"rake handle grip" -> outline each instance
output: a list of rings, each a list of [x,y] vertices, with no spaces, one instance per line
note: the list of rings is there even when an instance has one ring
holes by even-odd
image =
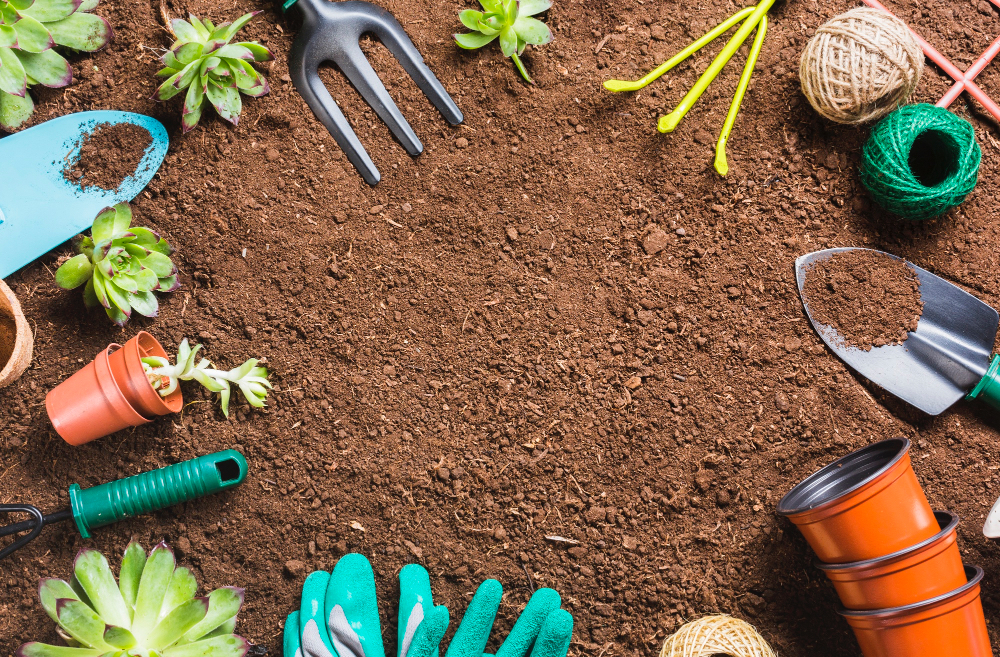
[[[226,450],[112,482],[85,489],[76,484],[71,485],[69,491],[73,518],[83,538],[90,538],[90,530],[125,519],[213,494],[241,484],[247,476],[248,466],[243,456],[235,450]]]

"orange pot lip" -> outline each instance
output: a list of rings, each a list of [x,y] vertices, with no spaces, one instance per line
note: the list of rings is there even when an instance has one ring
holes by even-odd
[[[850,453],[816,471],[794,487],[778,502],[777,514],[791,518],[794,522],[795,518],[810,513],[819,513],[835,507],[845,500],[874,485],[903,460],[907,458],[911,443],[908,438],[898,437],[877,442]],[[868,452],[875,452],[893,444],[898,445],[895,454],[875,472],[848,489],[829,499],[823,499],[817,503],[793,506],[799,497],[807,494],[809,490],[829,477],[833,473],[841,469],[845,463],[858,459]]]
[[[968,579],[967,583],[960,587],[944,594],[922,601],[899,607],[871,610],[851,610],[841,606],[837,612],[846,618],[851,619],[901,620],[916,613],[926,611],[945,604],[968,593],[973,589],[978,588],[984,575],[983,569],[977,566],[965,565],[965,571]]]
[[[133,338],[136,351],[139,358],[139,366],[142,366],[141,359],[150,356],[168,358],[166,351],[155,337],[146,331],[141,331]],[[154,403],[172,413],[176,413],[180,411],[183,404],[182,392],[179,388],[164,398],[149,385],[152,395],[148,397],[150,403]]]
[[[955,531],[960,521],[960,516],[949,511],[935,511],[934,513],[941,529],[937,534],[916,544],[885,556],[859,561],[833,564],[817,561],[815,567],[832,574],[847,574],[853,571],[859,571],[874,568],[883,568],[895,561],[901,561],[917,554],[946,539],[948,535]]]

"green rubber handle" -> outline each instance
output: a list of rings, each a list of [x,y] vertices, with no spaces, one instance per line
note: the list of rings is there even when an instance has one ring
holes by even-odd
[[[1000,355],[995,355],[992,360],[986,374],[967,396],[967,400],[980,399],[992,406],[996,409],[1000,410]]]
[[[77,484],[70,485],[69,494],[74,521],[83,538],[91,538],[90,530],[143,514],[216,493],[241,484],[247,476],[248,467],[243,455],[234,450],[226,450],[84,490]]]

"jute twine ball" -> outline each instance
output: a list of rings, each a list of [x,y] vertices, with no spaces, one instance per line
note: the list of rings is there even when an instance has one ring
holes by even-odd
[[[976,185],[981,158],[981,150],[976,140],[974,127],[966,120],[945,109],[928,104],[916,104],[903,107],[891,114],[874,127],[863,149],[860,177],[876,202],[888,211],[910,220],[922,220],[938,216],[961,203]]]
[[[11,289],[0,279],[0,389],[18,379],[31,362],[33,347],[33,335],[19,304]]]
[[[718,655],[727,655],[733,657],[776,657],[775,653],[764,639],[750,624],[727,615],[712,615],[684,624],[679,631],[666,639],[659,657],[712,657]]]
[[[823,117],[842,124],[857,124],[883,117],[904,103],[917,86],[924,68],[924,56],[919,44],[905,24],[893,15],[868,7],[860,7],[837,16],[818,28],[804,49],[800,63],[800,80],[803,93],[815,110]]]

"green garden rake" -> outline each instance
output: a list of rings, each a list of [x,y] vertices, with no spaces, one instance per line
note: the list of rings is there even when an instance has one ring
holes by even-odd
[[[749,36],[756,27],[756,34],[716,146],[715,170],[724,177],[729,171],[725,148],[728,137],[733,127],[766,35],[768,21],[767,14],[776,0],[763,0],[758,5],[744,8],[721,23],[638,81],[607,80],[603,86],[612,92],[635,91],[646,86],[742,21],[740,27],[673,111],[659,119],[658,129],[661,133],[672,132]]]

